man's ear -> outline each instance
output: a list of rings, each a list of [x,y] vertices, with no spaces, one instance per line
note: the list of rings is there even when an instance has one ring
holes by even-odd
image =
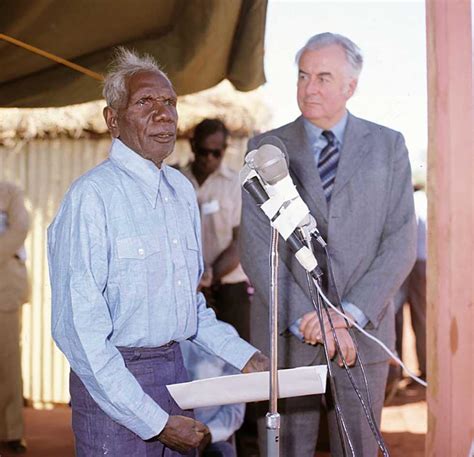
[[[346,91],[346,94],[349,100],[349,98],[354,94],[357,87],[358,81],[358,80],[354,78],[349,81]]]
[[[108,106],[106,106],[103,111],[103,115],[108,129],[114,138],[118,138],[120,134],[118,123],[117,115],[117,111],[112,108]]]

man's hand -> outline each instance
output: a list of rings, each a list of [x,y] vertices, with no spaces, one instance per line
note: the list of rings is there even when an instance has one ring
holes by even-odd
[[[209,433],[205,435],[199,446],[198,451],[198,455],[201,456],[203,455],[206,449],[212,441],[212,435],[209,431]]]
[[[356,348],[351,336],[348,331],[346,321],[334,311],[330,310],[329,312],[340,348],[348,366],[352,366],[355,362],[356,358]],[[300,330],[304,336],[306,342],[313,345],[324,342],[324,341],[316,312],[311,312],[304,315],[300,326]],[[323,320],[329,358],[332,359],[336,353],[336,345],[326,312],[324,314],[324,320]],[[338,355],[338,363],[342,368],[343,364],[340,355]],[[348,312],[348,317],[352,317]]]
[[[316,311],[315,311],[304,314],[300,326],[300,330],[303,335],[306,342],[313,345],[323,342],[322,332],[319,320]],[[345,319],[331,309],[329,312],[334,328],[348,328]],[[325,333],[327,333],[330,328],[329,320],[326,312],[323,312],[323,324]]]
[[[174,416],[170,416],[167,423],[161,433],[156,438],[166,446],[181,453],[187,453],[194,448],[198,448],[207,435],[210,435],[208,427],[202,423],[191,418],[183,416],[176,415]]]
[[[198,286],[198,291],[200,291],[204,288],[208,288],[212,285],[213,279],[212,269],[206,269],[202,275],[200,282]]]
[[[251,373],[255,372],[268,371],[270,368],[270,359],[260,352],[255,352],[243,368],[241,373]]]
[[[356,348],[351,336],[346,328],[336,328],[335,331],[341,352],[345,359],[348,366],[354,365],[356,358]],[[327,345],[328,353],[331,360],[336,353],[336,346],[334,337],[332,331],[328,330],[326,334]],[[343,367],[342,359],[339,353],[337,357],[337,362],[339,366]]]

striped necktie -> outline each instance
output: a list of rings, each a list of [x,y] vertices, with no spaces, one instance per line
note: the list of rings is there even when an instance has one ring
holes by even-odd
[[[336,142],[336,138],[333,132],[325,130],[321,133],[327,139],[327,145],[322,150],[319,157],[318,168],[324,191],[327,200],[329,203],[334,185],[336,174],[339,157],[339,149]]]

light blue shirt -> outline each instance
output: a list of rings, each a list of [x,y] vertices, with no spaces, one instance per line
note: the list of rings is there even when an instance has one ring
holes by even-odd
[[[308,144],[312,146],[315,158],[315,163],[318,163],[321,151],[328,143],[327,139],[322,135],[323,129],[318,127],[305,118],[303,118],[304,122],[304,126],[308,140]],[[345,130],[348,119],[348,113],[347,110],[345,114],[330,130],[335,135],[336,143],[340,151],[343,144]]]
[[[157,347],[172,341],[192,340],[241,369],[256,350],[216,320],[214,312],[207,308],[203,294],[195,292],[203,270],[201,253],[199,212],[193,187],[181,173],[164,164],[160,170],[150,161],[144,159],[116,139],[112,144],[109,159],[79,178],[69,189],[53,222],[48,230],[48,248],[52,297],[52,333],[57,344],[98,405],[112,418],[145,439],[156,436],[165,426],[169,416],[152,398],[147,395],[127,368],[117,347]]]
[[[245,413],[245,403],[198,408],[194,410],[195,418],[208,426],[211,433],[213,443],[221,441],[227,441],[242,425]],[[180,345],[182,350],[183,358],[186,369],[191,380],[195,380],[236,374],[239,372],[222,360],[198,347],[194,344],[188,341],[183,341]],[[236,329],[225,323],[233,333],[237,334]]]
[[[316,166],[318,162],[321,152],[328,143],[327,139],[322,135],[323,129],[315,125],[308,120],[304,118],[304,127],[308,140],[308,144],[311,145],[314,152]],[[352,315],[360,326],[365,327],[369,321],[366,315],[355,305],[343,299],[341,303],[344,310]],[[348,119],[348,112],[346,111],[343,117],[330,129],[335,136],[337,145],[340,151],[341,150],[344,142],[344,134]],[[303,341],[303,336],[299,329],[302,318],[300,318],[293,322],[289,328],[292,334],[302,341]]]

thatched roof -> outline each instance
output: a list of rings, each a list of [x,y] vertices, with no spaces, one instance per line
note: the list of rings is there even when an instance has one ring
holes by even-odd
[[[107,129],[102,116],[102,110],[105,105],[104,101],[97,101],[60,108],[10,109],[0,109],[0,145],[13,146],[19,140],[26,141],[37,139],[62,137],[75,138],[82,138],[108,135]],[[184,96],[179,98],[178,107],[179,116],[178,137],[189,137],[192,130],[197,123],[206,117],[219,118],[225,122],[233,136],[246,137],[251,135],[268,127],[270,116],[268,108],[264,103],[260,90],[245,93],[236,91],[229,82],[225,81],[214,88],[191,95]]]

